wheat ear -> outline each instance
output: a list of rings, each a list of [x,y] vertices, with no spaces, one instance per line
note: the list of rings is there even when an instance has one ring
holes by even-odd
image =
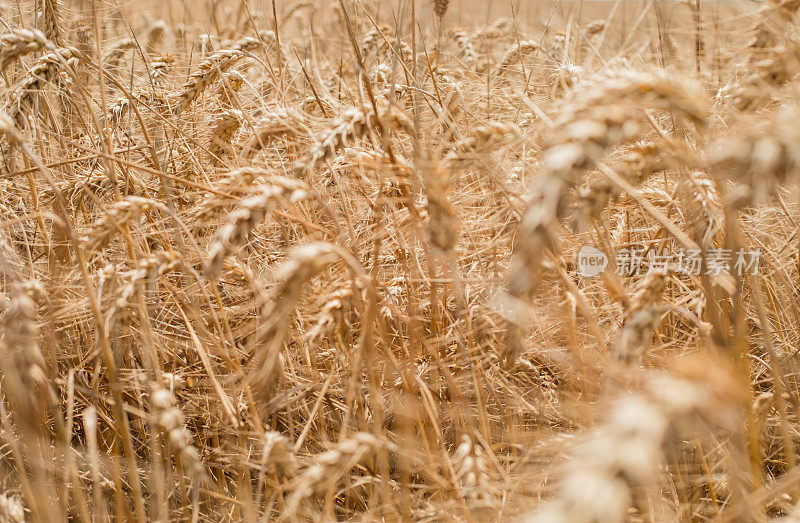
[[[77,56],[78,52],[76,48],[60,48],[52,51],[39,58],[21,81],[14,91],[8,110],[9,115],[20,125],[24,125],[23,112],[32,105],[34,99],[48,83],[52,81],[56,76],[71,59]]]
[[[280,281],[273,299],[262,313],[265,319],[257,333],[257,340],[266,339],[267,343],[261,345],[261,349],[252,355],[248,382],[265,397],[273,391],[278,380],[276,378],[282,366],[280,351],[288,329],[290,315],[295,308],[306,283],[335,262],[343,258],[341,249],[324,241],[310,244],[294,248],[289,252],[287,261],[279,268],[278,275]]]
[[[62,10],[61,0],[42,0],[42,15],[41,20],[42,26],[42,30],[46,37],[56,45],[63,45],[63,20],[61,12]]]
[[[658,306],[658,302],[666,286],[667,278],[664,273],[651,271],[646,276],[637,286],[632,295],[624,303],[624,320],[615,345],[612,350],[612,355],[616,360],[631,364],[640,362],[643,353],[650,339],[652,332],[657,327],[665,308]]]
[[[478,61],[478,55],[476,49],[470,34],[462,29],[449,29],[446,33],[448,37],[454,41],[460,53],[460,56],[466,65],[471,67]]]
[[[599,82],[577,86],[572,96],[566,99],[543,157],[544,173],[533,186],[531,199],[520,225],[520,235],[512,256],[512,265],[507,286],[508,294],[515,299],[528,299],[528,294],[538,285],[541,261],[547,249],[557,251],[558,234],[556,224],[565,214],[564,198],[568,191],[581,183],[586,173],[616,146],[639,139],[643,130],[640,124],[642,106],[673,110],[698,123],[704,123],[708,113],[707,103],[699,87],[687,80],[656,73],[642,73],[624,69],[601,78]],[[510,321],[503,359],[508,363],[514,361],[520,350],[520,326]]]
[[[38,344],[39,329],[36,323],[36,302],[34,298],[42,294],[35,292],[40,287],[33,282],[31,286],[19,285],[13,291],[2,322],[3,334],[0,344],[0,369],[3,375],[4,389],[20,413],[26,414],[18,417],[18,422],[28,425],[27,430],[38,431],[42,427],[37,427],[44,404],[38,402],[37,391],[51,393],[47,372],[47,366]]]
[[[28,54],[40,51],[50,46],[49,41],[43,33],[35,29],[18,29],[10,33],[0,36],[0,72],[2,72],[16,60]]]
[[[135,196],[130,196],[110,206],[103,215],[95,221],[90,230],[80,241],[88,248],[98,248],[106,245],[118,227],[128,225],[137,221],[147,212],[153,209],[165,209],[164,205],[152,199]]]
[[[255,194],[240,201],[238,207],[230,216],[227,223],[221,227],[215,236],[209,249],[209,256],[207,266],[207,273],[213,277],[220,273],[224,261],[227,256],[246,241],[250,231],[266,218],[273,209],[284,203],[294,203],[309,197],[311,190],[308,185],[298,180],[282,177],[272,177],[268,184],[259,187],[254,190]]]
[[[287,501],[286,511],[282,514],[281,520],[293,519],[301,508],[303,503],[316,492],[323,492],[338,482],[340,478],[354,467],[369,453],[384,449],[394,447],[389,443],[378,439],[368,433],[356,433],[347,439],[339,442],[334,449],[323,453],[315,457],[315,464],[306,470],[291,483],[292,493]]]
[[[669,442],[670,434],[676,434],[677,440],[697,438],[699,433],[717,428],[727,431],[738,418],[741,393],[737,391],[737,383],[728,372],[709,362],[692,361],[684,364],[686,376],[671,376],[664,374],[653,374],[646,377],[644,389],[617,401],[605,422],[587,434],[585,441],[577,450],[562,478],[557,495],[541,512],[528,520],[532,523],[564,523],[576,521],[602,521],[612,523],[628,522],[628,509],[636,503],[635,492],[639,489],[655,488],[660,464],[664,459],[664,445]]]
[[[231,141],[241,126],[243,121],[243,116],[242,112],[234,109],[228,109],[221,114],[214,122],[211,130],[211,136],[209,140],[209,151],[214,164],[220,163],[225,153],[231,149]]]
[[[502,57],[497,67],[498,70],[498,74],[502,74],[512,66],[517,63],[518,63],[528,55],[537,52],[540,48],[539,42],[532,40],[524,40],[509,47]]]
[[[777,184],[784,182],[800,165],[795,152],[800,145],[800,134],[797,130],[796,122],[800,114],[800,106],[785,106],[779,113],[765,122],[765,126],[749,130],[742,136],[719,139],[710,146],[710,164],[720,172],[730,174],[732,179],[739,187],[738,204],[762,202],[774,193]]]
[[[151,414],[156,424],[165,432],[168,447],[174,455],[178,458],[183,469],[188,472],[195,481],[201,481],[206,478],[207,474],[200,455],[197,449],[192,443],[193,437],[186,427],[183,413],[177,406],[177,400],[172,392],[162,387],[158,384],[154,384],[150,397]]]
[[[497,489],[493,488],[490,482],[491,464],[486,455],[486,451],[469,436],[464,434],[461,443],[451,457],[456,478],[460,484],[460,493],[468,502],[473,509],[483,506],[490,506],[496,501]]]
[[[25,523],[26,519],[24,506],[22,502],[19,498],[13,497],[3,492],[0,496],[0,518],[11,523]]]
[[[408,117],[399,109],[395,107],[386,108],[381,115],[377,115],[371,107],[362,107],[348,110],[339,117],[333,120],[330,128],[322,134],[322,139],[306,154],[304,158],[294,166],[293,171],[298,178],[305,178],[311,170],[324,160],[330,158],[340,149],[345,147],[353,140],[366,136],[369,130],[377,128],[380,123],[383,130],[400,129],[413,134],[413,124]]]
[[[641,119],[641,106],[674,110],[695,121],[704,122],[707,112],[705,100],[698,88],[690,82],[662,74],[622,71],[602,80],[591,88],[580,89],[575,100],[568,99],[543,157],[545,173],[533,187],[531,203],[522,220],[520,240],[512,260],[512,272],[509,288],[514,296],[521,296],[535,286],[539,262],[544,249],[554,248],[557,238],[553,230],[554,221],[564,215],[563,198],[567,191],[580,183],[588,170],[592,169],[600,159],[616,146],[639,138],[643,130],[639,123]]]
[[[242,157],[249,158],[270,144],[272,140],[278,137],[293,134],[301,134],[305,126],[305,121],[302,115],[296,110],[279,108],[268,112],[261,116],[254,126],[254,132],[247,140],[242,150]]]
[[[246,37],[236,42],[231,48],[218,51],[209,56],[199,64],[197,70],[192,73],[180,92],[172,96],[179,112],[186,109],[214,82],[225,72],[248,54],[261,47],[260,41],[254,38]]]
[[[518,142],[522,139],[522,131],[516,124],[509,122],[491,122],[477,128],[469,135],[453,144],[452,150],[447,153],[443,161],[452,169],[459,168],[463,169],[479,159],[484,158],[487,153]]]
[[[449,0],[433,0],[433,4],[434,11],[437,17],[443,18],[447,12],[449,7]]]

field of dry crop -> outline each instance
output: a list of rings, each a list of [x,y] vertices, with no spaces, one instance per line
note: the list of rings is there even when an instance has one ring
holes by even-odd
[[[800,521],[800,1],[564,2],[524,0],[136,0],[0,0],[0,521],[518,521],[552,523]]]

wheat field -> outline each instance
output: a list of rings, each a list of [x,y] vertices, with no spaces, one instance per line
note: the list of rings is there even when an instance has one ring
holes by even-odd
[[[800,2],[469,0],[136,0],[0,0],[0,521],[509,521],[549,523],[800,521],[800,184]]]

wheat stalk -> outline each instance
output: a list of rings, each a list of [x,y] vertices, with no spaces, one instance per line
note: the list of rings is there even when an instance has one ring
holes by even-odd
[[[166,42],[170,35],[169,29],[167,25],[163,20],[160,20],[155,22],[149,27],[146,40],[146,50],[149,55],[153,55],[162,50]]]
[[[590,2],[572,19],[515,2],[508,18],[485,19],[486,1],[408,3],[397,13],[373,1],[183,2],[179,13],[170,2],[63,2],[59,16],[44,16],[57,3],[0,1],[0,362],[0,425],[4,455],[0,520],[278,520],[497,521],[537,517],[546,521],[778,521],[796,512],[797,388],[799,166],[797,0],[766,0],[757,6],[690,0],[690,8],[666,13],[659,1],[635,14],[633,27]],[[626,250],[657,268],[668,259],[665,272],[633,275]],[[447,29],[450,18],[465,29]]]
[[[539,282],[541,262],[545,250],[557,251],[558,235],[556,231],[557,220],[564,217],[564,197],[570,189],[576,187],[588,171],[616,145],[638,139],[641,134],[640,117],[641,106],[671,109],[681,112],[690,120],[704,122],[708,111],[696,85],[660,74],[642,73],[625,70],[604,78],[592,86],[577,86],[574,95],[566,101],[543,159],[545,173],[533,186],[531,200],[520,225],[520,238],[515,249],[507,287],[510,296],[516,299],[526,299]],[[507,335],[507,346],[504,358],[507,362],[514,361],[521,350],[519,325],[511,321]]]
[[[663,307],[659,306],[658,302],[666,287],[667,278],[664,273],[651,270],[638,285],[630,297],[624,300],[623,304],[624,310],[623,323],[612,351],[612,356],[617,360],[631,364],[639,362],[653,331],[657,327],[664,312]]]
[[[294,476],[297,467],[296,458],[291,444],[287,438],[277,431],[268,431],[262,436],[263,444],[263,448],[261,458],[262,467],[267,468],[276,476],[280,478],[289,478]]]
[[[362,40],[361,45],[361,52],[363,56],[373,58],[382,61],[391,55],[396,54],[403,62],[407,63],[411,61],[413,57],[413,48],[406,42],[397,38],[394,30],[388,25],[381,24],[377,27],[366,34]]]
[[[126,52],[136,47],[135,41],[130,38],[123,38],[108,47],[106,52],[103,56],[103,63],[112,71],[116,69],[120,61]]]
[[[479,29],[475,32],[474,37],[476,40],[499,39],[509,35],[514,31],[514,23],[510,18],[501,17],[496,19],[489,25]]]
[[[786,106],[768,122],[769,126],[764,129],[749,130],[743,136],[722,138],[710,146],[711,163],[716,169],[731,172],[734,180],[746,194],[739,195],[742,199],[754,202],[761,202],[774,192],[776,184],[785,181],[797,168],[798,163],[794,152],[800,140],[793,124],[800,111],[796,106]]]
[[[309,342],[318,342],[330,335],[333,334],[337,327],[345,322],[345,314],[347,310],[351,308],[351,302],[353,298],[352,288],[346,288],[344,289],[338,289],[330,294],[326,302],[323,306],[316,321],[309,329],[305,336]]]
[[[234,198],[241,198],[249,190],[253,182],[261,178],[268,178],[270,174],[267,170],[253,167],[243,167],[224,174],[214,185],[215,193],[209,193],[199,202],[195,217],[200,223],[209,223],[212,218],[217,215],[223,206],[229,203],[239,201]],[[222,196],[216,192],[222,193],[230,196]]]
[[[185,427],[184,413],[176,406],[177,401],[173,393],[155,383],[150,396],[151,409],[157,424],[166,432],[168,448],[180,459],[181,466],[190,472],[196,481],[201,481],[208,477],[197,449],[192,443],[192,436]]]
[[[413,176],[414,172],[414,167],[409,160],[401,156],[395,155],[391,157],[384,152],[361,148],[351,148],[345,148],[345,152],[348,157],[353,157],[358,166],[362,166],[367,169],[380,170],[384,170],[388,173],[403,179],[407,179]]]
[[[23,140],[22,136],[13,119],[6,111],[0,109],[0,133],[14,143],[22,142]]]
[[[447,171],[436,162],[429,161],[425,162],[423,178],[425,182],[424,188],[427,201],[427,211],[429,236],[432,245],[441,251],[446,252],[453,250],[457,241],[458,233],[456,224],[457,215],[449,199],[451,189]]]
[[[222,74],[219,86],[216,93],[222,104],[222,105],[227,106],[235,103],[235,95],[246,82],[244,77],[238,71],[230,71]]]

